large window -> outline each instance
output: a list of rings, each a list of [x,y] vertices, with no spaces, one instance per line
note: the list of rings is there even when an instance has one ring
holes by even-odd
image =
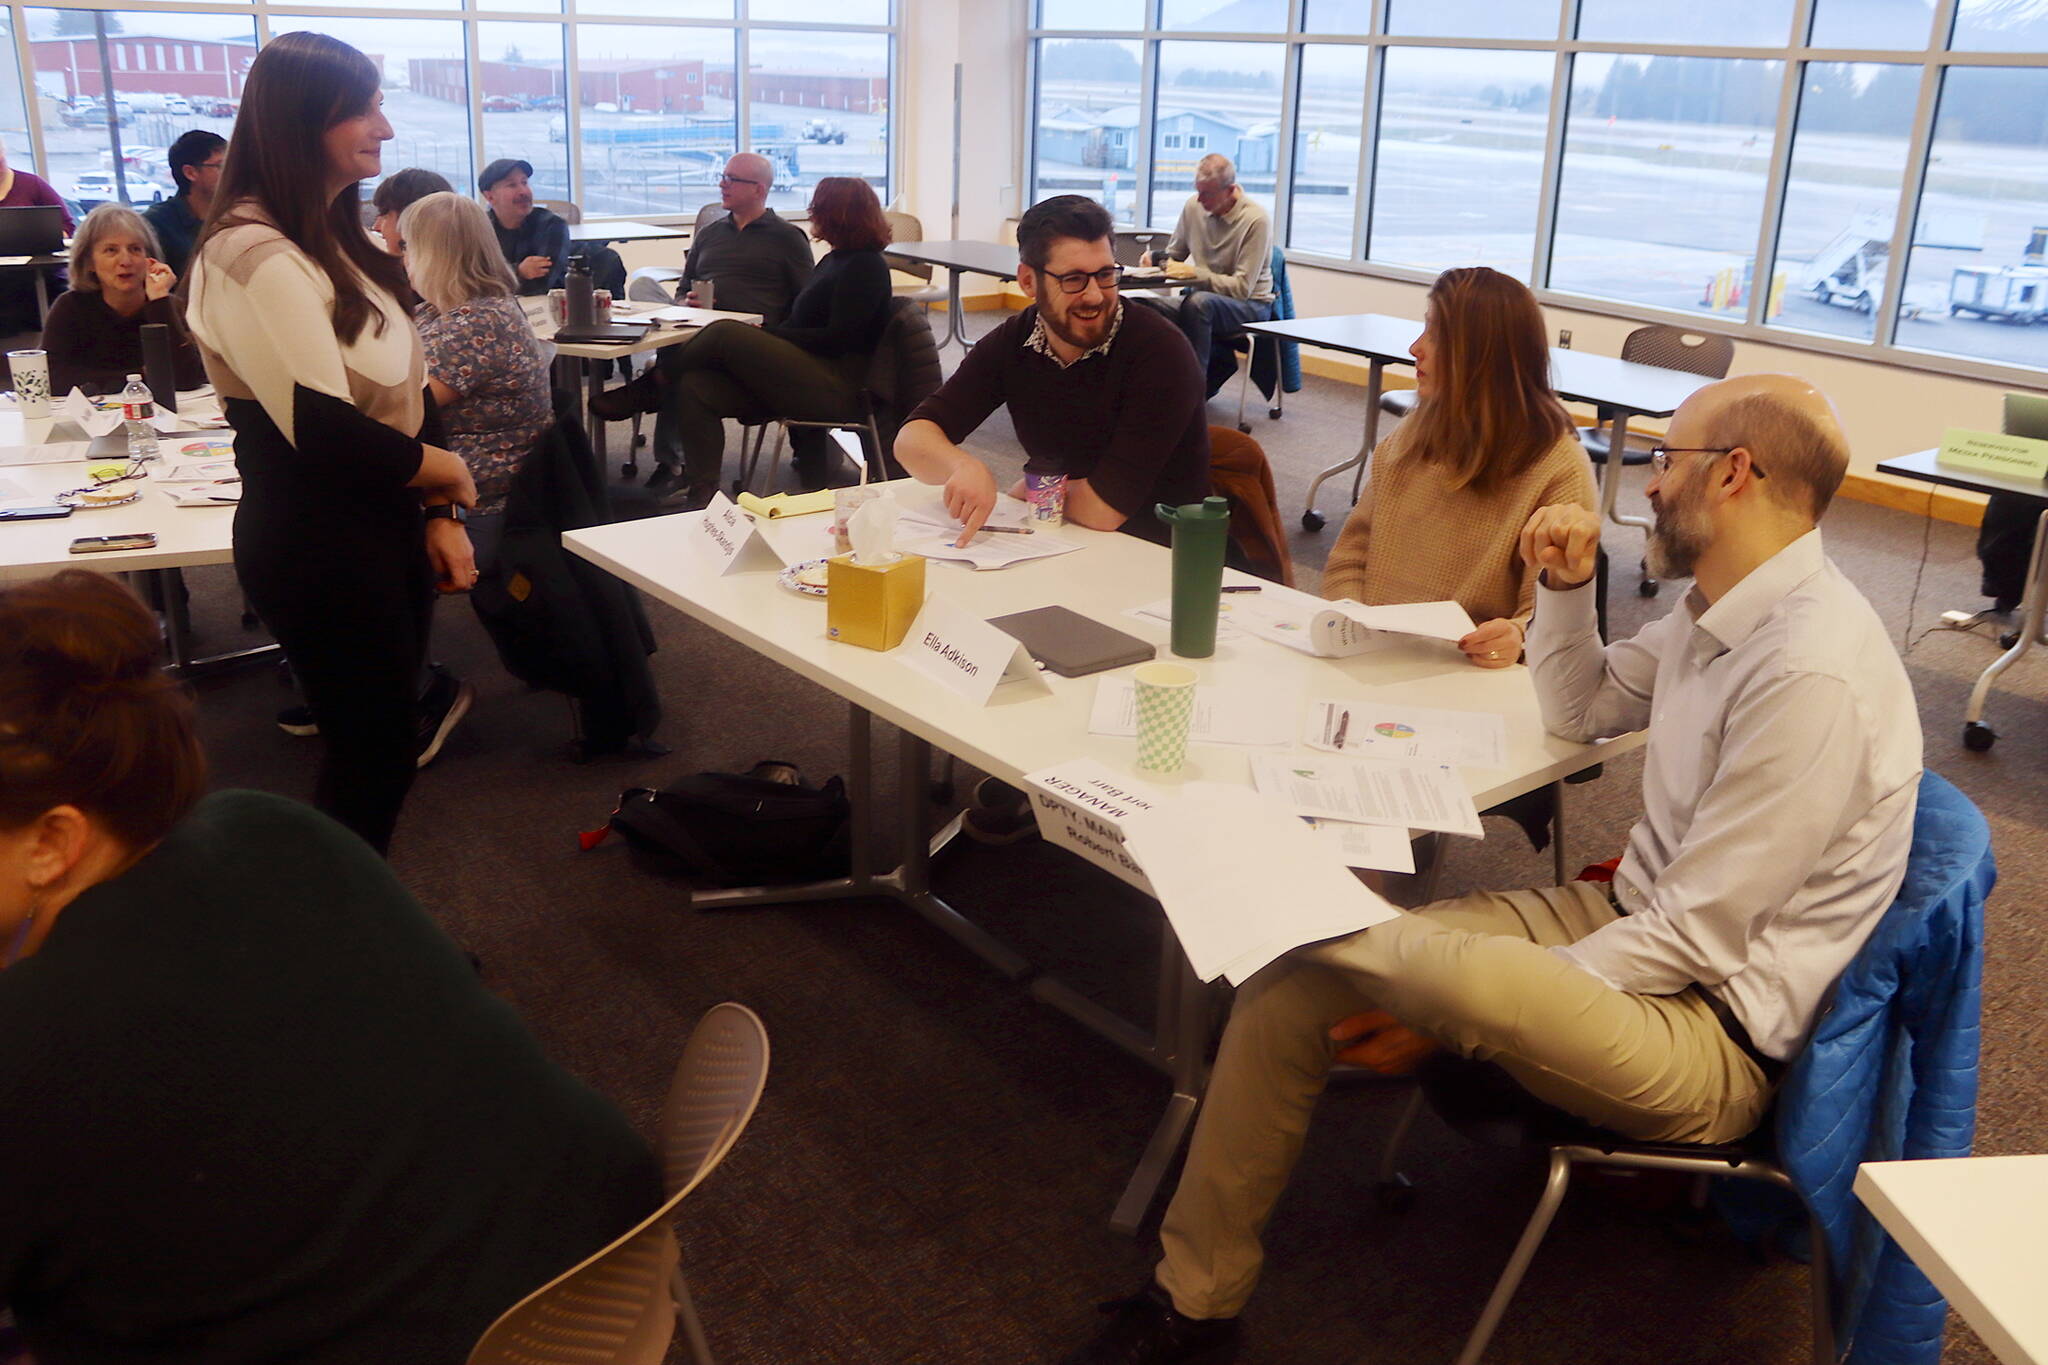
[[[1553,61],[1545,52],[1404,48],[1387,51],[1382,91],[1369,260],[1432,269],[1485,264],[1527,280],[1536,225]]]
[[[752,149],[767,154],[778,167],[771,203],[781,211],[804,206],[817,180],[831,176],[865,177],[885,204],[891,198],[887,154],[889,47],[886,35],[762,29],[752,36],[748,74]]]
[[[461,190],[473,189],[475,174],[468,117],[469,92],[462,22],[454,20],[396,20],[384,18],[292,16],[273,20],[273,33],[306,30],[321,32],[353,45],[379,64],[383,73],[384,113],[393,126],[394,138],[384,147],[383,162],[386,174],[411,166],[436,171]]]
[[[1135,221],[1140,143],[1140,64],[1138,43],[1100,40],[1043,40],[1038,47],[1038,118],[1031,201],[1073,192],[1086,195],[1106,205],[1119,222]]]
[[[1152,218],[1161,225],[1172,222],[1194,187],[1195,170],[1207,156],[1219,154],[1234,162],[1238,183],[1249,197],[1271,211],[1274,207],[1285,47],[1275,44],[1204,42],[1161,42],[1154,116],[1152,184]]]
[[[193,126],[228,133],[245,71],[256,50],[254,19],[246,16],[30,8],[24,13],[35,80],[43,156],[36,169],[68,200],[84,211],[107,201],[146,205],[176,193],[163,153],[178,135]]]
[[[2040,385],[2048,351],[2048,0],[1450,0],[1035,0],[1031,37],[1037,62],[1028,202],[1056,192],[1084,192],[1114,206],[1119,221],[1172,222],[1201,156],[1218,150],[1234,158],[1247,191],[1274,214],[1277,242],[1338,267],[1417,281],[1450,266],[1487,265],[1530,282],[1541,300],[1641,321],[1672,320],[1778,344]]]
[[[1361,128],[1369,50],[1355,45],[1304,47],[1301,58],[1291,194],[1293,209],[1286,243],[1295,249],[1342,257],[1351,254],[1361,150]]]
[[[1781,63],[1737,59],[1582,54],[1574,65],[1549,284],[1570,292],[1673,309],[1709,311],[1723,309],[1755,248],[1771,155]]]
[[[1765,302],[1765,320],[1787,327],[1866,340],[1876,336],[1876,307],[1884,294],[1898,195],[1898,167],[1905,163],[1920,75],[1918,67],[1815,63],[1803,75],[1797,126],[1771,284],[1775,296]]]
[[[741,19],[736,0],[482,0],[313,0],[333,15],[272,11],[271,0],[219,0],[230,12],[203,13],[136,0],[137,8],[101,11],[55,7],[0,8],[0,134],[11,165],[43,175],[81,210],[117,198],[142,206],[176,192],[163,153],[177,136],[196,127],[230,135],[261,33],[322,32],[355,46],[375,62],[395,139],[385,147],[385,172],[416,166],[435,171],[468,194],[482,165],[507,156],[530,162],[539,198],[577,202],[588,215],[690,214],[716,197],[716,174],[735,149],[750,144],[776,163],[778,203],[800,206],[820,175],[863,175],[885,200],[892,196],[891,111],[896,33],[894,0],[750,0]],[[742,79],[734,59],[743,33],[750,45],[751,68]],[[474,17],[476,10],[533,16],[527,20]],[[662,23],[611,22],[658,15]]]
[[[1904,290],[1911,317],[1900,320],[1897,342],[1918,350],[2048,369],[2048,364],[2048,219],[2048,68],[1962,67],[1946,72]]]

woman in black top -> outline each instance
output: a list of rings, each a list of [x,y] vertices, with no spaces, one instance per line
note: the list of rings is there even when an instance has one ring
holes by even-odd
[[[834,247],[817,265],[780,326],[756,327],[729,320],[714,323],[688,343],[661,351],[659,363],[637,379],[592,399],[591,412],[610,421],[667,407],[684,453],[685,507],[702,508],[718,488],[723,466],[725,417],[753,423],[780,417],[820,421],[859,420],[861,388],[886,323],[893,287],[882,251],[892,236],[873,188],[857,177],[828,177],[817,182],[809,209],[812,235]],[[829,448],[824,430],[797,427],[792,436],[795,466],[805,488],[825,487]],[[660,493],[675,485],[676,475],[664,466],[649,479],[649,487]]]
[[[42,345],[48,354],[53,394],[62,396],[75,386],[89,394],[120,393],[127,375],[143,373],[141,327],[159,323],[170,328],[174,350],[176,387],[189,390],[205,382],[204,366],[185,326],[183,304],[171,292],[177,278],[162,261],[155,234],[143,217],[124,205],[102,204],[87,215],[76,233],[70,252],[72,288],[58,298],[43,326]]]
[[[380,1365],[459,1362],[502,1311],[638,1223],[663,1197],[656,1160],[615,1107],[547,1059],[512,1009],[485,989],[464,956],[362,841],[311,809],[278,796],[207,788],[187,692],[158,669],[155,618],[110,576],[74,570],[0,590],[0,1115],[0,1293],[39,1363]]]

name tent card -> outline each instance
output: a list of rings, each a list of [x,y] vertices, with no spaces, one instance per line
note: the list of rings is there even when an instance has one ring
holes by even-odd
[[[684,537],[702,561],[717,576],[740,570],[769,569],[779,571],[786,567],[783,559],[760,534],[756,520],[720,491],[702,511],[686,521]]]
[[[1951,428],[1945,431],[1936,458],[1937,465],[2032,481],[2048,480],[2048,441],[1998,433]]]
[[[1067,850],[1151,896],[1155,891],[1138,862],[1124,849],[1123,823],[1137,812],[1151,809],[1162,797],[1094,759],[1080,759],[1025,775],[1040,834],[1049,843]]]
[[[1042,689],[1045,685],[1031,656],[1015,638],[966,610],[935,595],[927,600],[896,653],[904,663],[956,692],[978,707],[987,704],[998,685],[1007,680],[1030,680]]]

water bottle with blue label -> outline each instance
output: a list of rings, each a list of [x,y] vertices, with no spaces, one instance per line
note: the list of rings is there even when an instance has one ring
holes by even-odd
[[[128,458],[132,463],[155,459],[159,453],[158,437],[153,421],[155,410],[154,398],[139,374],[130,374],[121,396],[126,437]]]

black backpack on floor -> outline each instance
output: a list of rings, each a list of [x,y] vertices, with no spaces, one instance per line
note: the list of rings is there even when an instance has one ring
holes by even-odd
[[[841,777],[834,776],[817,788],[805,783],[793,765],[764,761],[745,774],[699,772],[659,789],[631,789],[623,793],[609,824],[654,868],[722,886],[795,883],[844,875],[848,865],[849,804]]]

